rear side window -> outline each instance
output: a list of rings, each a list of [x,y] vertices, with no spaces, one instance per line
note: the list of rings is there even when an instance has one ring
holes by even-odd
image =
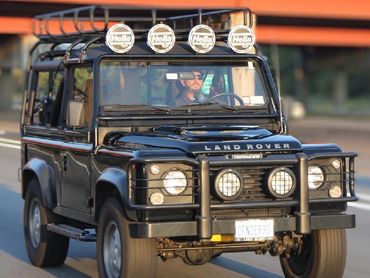
[[[49,71],[41,72],[41,71],[36,73],[35,98],[32,113],[32,124],[36,125],[49,126],[55,126],[57,123],[60,108],[62,91],[63,89],[63,71]]]

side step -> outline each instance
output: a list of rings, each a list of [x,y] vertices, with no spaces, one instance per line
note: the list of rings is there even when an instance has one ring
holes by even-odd
[[[96,241],[96,234],[94,233],[90,233],[89,231],[80,229],[75,227],[64,224],[56,224],[52,223],[54,224],[48,224],[47,226],[47,230],[56,233],[76,240],[88,242],[92,242]]]

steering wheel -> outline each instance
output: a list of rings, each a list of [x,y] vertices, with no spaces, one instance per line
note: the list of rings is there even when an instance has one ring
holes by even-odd
[[[244,105],[244,101],[237,95],[235,94],[219,93],[221,94],[217,94],[209,98],[207,101],[211,102],[211,101],[220,97],[221,97],[225,96],[231,98],[229,97],[236,99],[242,107]]]

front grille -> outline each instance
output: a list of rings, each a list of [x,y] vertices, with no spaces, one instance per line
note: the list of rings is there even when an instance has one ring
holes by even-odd
[[[264,185],[267,180],[267,176],[272,169],[277,167],[271,166],[251,166],[249,167],[240,167],[232,168],[238,171],[241,175],[243,180],[243,193],[238,197],[237,201],[248,201],[269,200],[273,199],[268,195],[264,189]],[[217,168],[212,168],[210,172],[211,180],[211,185],[212,183],[214,188],[215,184],[215,179],[217,175],[223,168],[219,167]],[[211,200],[218,200],[216,194],[213,194]],[[285,166],[292,169],[292,166]]]
[[[240,196],[239,200],[262,200],[269,199],[265,193],[263,189],[263,184],[266,178],[265,178],[269,169],[266,169],[266,167],[260,167],[254,166],[256,167],[252,167],[236,169],[241,173],[243,179],[244,191]]]
[[[266,192],[268,191],[263,189],[266,186],[267,178],[272,169],[277,168],[274,166],[250,166],[246,167],[234,167],[233,169],[239,172],[243,180],[243,193],[234,201],[225,202],[225,204],[235,202],[262,201],[275,201],[275,198],[270,197]],[[211,217],[215,219],[231,219],[254,218],[260,218],[283,217],[287,216],[290,212],[290,207],[283,207],[281,208],[262,208],[240,209],[218,210],[211,210]],[[210,175],[211,173],[211,187],[215,187],[215,179],[218,173],[225,168],[219,167],[217,168],[211,168]],[[222,203],[225,201],[218,199],[217,195],[213,192],[211,199],[211,203]],[[285,166],[291,169],[293,169],[293,166]]]
[[[289,208],[252,208],[250,209],[243,209],[221,210],[212,210],[211,213],[211,217],[214,219],[230,219],[251,218],[262,218],[279,217],[283,217],[289,214],[290,210]]]

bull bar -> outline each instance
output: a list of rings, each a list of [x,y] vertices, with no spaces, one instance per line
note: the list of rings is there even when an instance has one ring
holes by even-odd
[[[130,235],[135,238],[158,237],[196,236],[201,240],[209,240],[213,234],[234,234],[234,220],[212,220],[210,212],[212,208],[221,210],[234,209],[292,207],[297,207],[294,216],[288,217],[273,218],[275,231],[294,231],[298,234],[305,235],[316,229],[343,228],[353,228],[355,224],[355,216],[347,214],[317,215],[310,215],[309,204],[326,203],[343,203],[356,201],[354,175],[354,158],[358,155],[354,153],[329,153],[308,155],[304,153],[295,154],[285,154],[271,155],[266,158],[247,160],[228,160],[224,158],[200,156],[196,159],[186,158],[155,158],[133,159],[129,163],[174,162],[180,162],[197,166],[199,171],[199,203],[172,205],[159,205],[153,206],[133,203],[130,186],[128,197],[124,202],[128,210],[147,211],[177,209],[197,209],[197,214],[194,221],[177,221],[153,223],[147,222],[136,222],[130,224]],[[210,166],[236,166],[277,165],[297,164],[298,193],[297,198],[290,200],[258,201],[239,202],[223,204],[210,204],[210,185],[209,172]],[[348,158],[348,165],[344,171],[349,175],[349,179],[344,181],[344,188],[348,187],[349,195],[336,199],[331,198],[309,199],[308,176],[308,161],[319,158],[332,158]]]

